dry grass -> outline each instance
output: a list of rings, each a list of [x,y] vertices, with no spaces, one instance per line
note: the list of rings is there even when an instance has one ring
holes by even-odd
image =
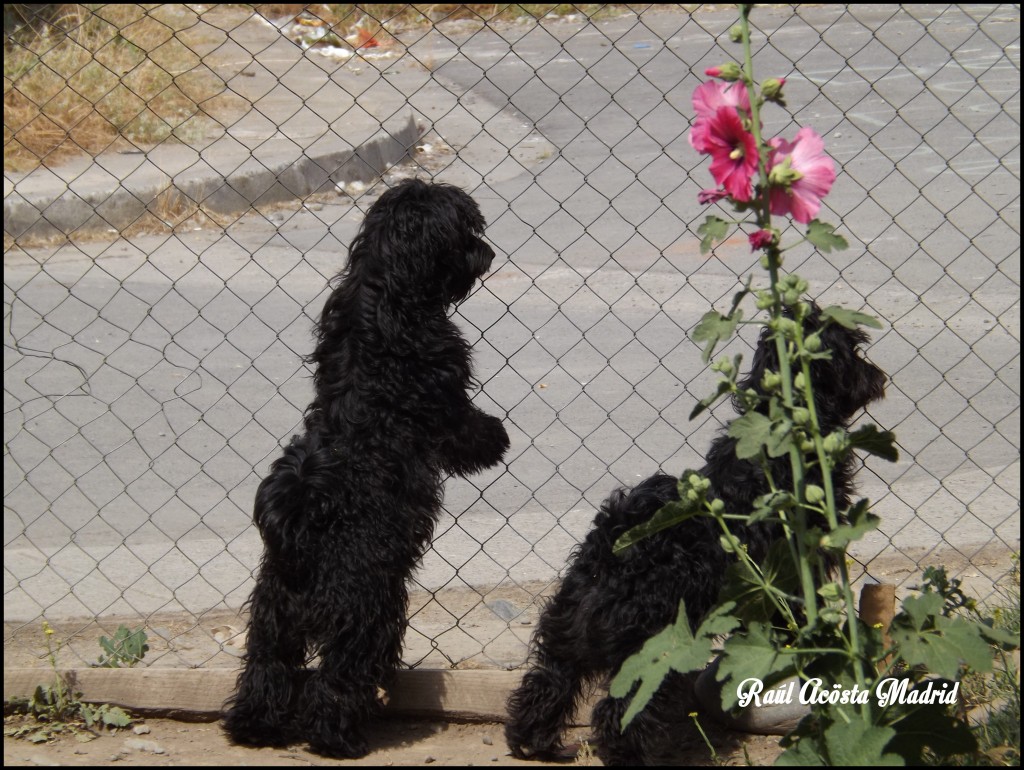
[[[37,6],[40,14],[4,40],[4,168],[9,171],[26,171],[42,163],[51,167],[79,154],[96,155],[122,139],[144,150],[174,135],[185,140],[201,135],[214,122],[202,109],[203,102],[224,90],[223,81],[204,65],[198,52],[205,31],[196,13],[184,6],[166,5],[144,10],[141,6],[113,4],[90,10],[81,5]]]

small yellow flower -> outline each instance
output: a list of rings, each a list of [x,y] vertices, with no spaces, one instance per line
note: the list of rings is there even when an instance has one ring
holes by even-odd
[[[698,712],[694,711],[695,712],[690,712],[688,716],[692,718],[696,718],[698,716]]]

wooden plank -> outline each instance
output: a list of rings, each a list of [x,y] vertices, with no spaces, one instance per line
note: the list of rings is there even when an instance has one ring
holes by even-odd
[[[110,704],[138,710],[182,712],[216,719],[224,702],[234,690],[237,671],[229,669],[180,669],[158,668],[108,669],[85,668],[62,671],[84,701]],[[505,717],[506,698],[521,679],[521,672],[474,670],[439,670],[418,669],[398,671],[390,693],[387,711],[393,714],[502,721]],[[52,683],[52,672],[46,669],[30,668],[4,669],[4,699],[29,696],[38,685]]]

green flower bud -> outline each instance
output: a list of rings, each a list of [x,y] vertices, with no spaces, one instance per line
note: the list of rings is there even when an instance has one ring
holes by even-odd
[[[742,41],[742,27],[737,24],[730,28],[729,33],[729,37],[731,42],[737,43]]]
[[[833,456],[838,455],[846,451],[849,447],[849,442],[848,437],[845,431],[839,430],[824,437],[823,442],[823,446],[826,452]]]
[[[781,375],[775,372],[768,371],[763,375],[761,382],[761,386],[764,391],[769,392],[775,391],[781,387],[782,380]]]
[[[822,347],[822,341],[819,333],[813,333],[803,340],[805,349],[812,353],[820,351]]]
[[[805,488],[805,496],[807,501],[812,504],[817,504],[822,502],[825,498],[824,490],[819,486],[811,484]]]
[[[736,62],[728,62],[719,66],[709,68],[705,70],[705,74],[711,77],[715,77],[727,82],[731,82],[739,80],[743,74],[740,67]]]
[[[728,376],[734,372],[734,366],[732,361],[727,358],[722,358],[713,363],[711,367],[712,371],[717,371],[727,376]]]
[[[785,78],[770,78],[762,82],[761,87],[761,92],[764,99],[768,101],[779,101],[782,97],[782,88],[785,82]]]

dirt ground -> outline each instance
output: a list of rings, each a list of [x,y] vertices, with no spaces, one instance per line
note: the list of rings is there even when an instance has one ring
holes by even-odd
[[[4,736],[4,766],[12,767],[66,765],[97,766],[121,764],[140,766],[273,766],[370,765],[374,766],[429,765],[516,765],[527,767],[554,763],[518,761],[510,756],[504,742],[501,723],[461,723],[393,718],[378,722],[367,731],[372,751],[363,759],[342,761],[316,756],[300,745],[286,749],[247,749],[229,744],[218,723],[190,723],[158,718],[138,720],[134,726],[114,732],[106,732],[84,743],[73,735],[62,735],[52,742],[35,744],[23,739]],[[770,765],[780,752],[777,737],[718,733],[712,728],[708,733],[720,756],[715,764],[707,748],[699,745],[679,756],[682,765]],[[583,746],[570,764],[601,766],[586,744],[587,729],[574,729],[566,738]],[[5,717],[5,729],[26,724],[22,716]]]

